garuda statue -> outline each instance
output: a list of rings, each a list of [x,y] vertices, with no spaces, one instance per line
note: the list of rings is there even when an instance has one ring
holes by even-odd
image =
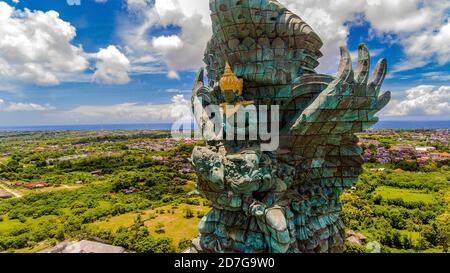
[[[370,56],[366,45],[360,45],[357,67],[354,71],[348,49],[341,46],[341,59],[336,77],[315,73],[321,53],[322,41],[310,26],[276,0],[210,0],[213,35],[207,46],[204,58],[208,75],[208,84],[204,83],[204,69],[200,70],[195,80],[192,97],[194,113],[199,127],[206,141],[206,146],[196,147],[193,152],[192,162],[198,175],[197,188],[211,201],[213,209],[202,220],[199,226],[200,236],[193,245],[197,252],[232,253],[327,253],[342,252],[344,247],[344,227],[340,216],[341,208],[340,197],[344,189],[354,186],[361,172],[363,162],[356,134],[373,126],[379,119],[374,115],[388,104],[391,94],[387,92],[380,96],[380,90],[387,72],[387,62],[383,59],[377,63],[373,77],[369,80]],[[244,130],[244,136],[251,135],[252,125],[279,128],[279,145],[273,150],[262,149],[260,144],[267,140],[223,137]],[[245,127],[236,128],[228,122],[239,110],[250,106],[259,109],[279,109],[279,119],[275,121],[261,115],[256,119],[245,114]],[[214,106],[220,107],[224,119],[222,131],[217,133],[214,120],[218,116],[207,109]]]

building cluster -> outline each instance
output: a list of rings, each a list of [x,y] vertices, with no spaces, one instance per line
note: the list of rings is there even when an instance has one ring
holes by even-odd
[[[44,181],[34,182],[26,182],[18,181],[13,184],[14,187],[23,187],[31,190],[34,189],[40,189],[52,186],[50,184]]]
[[[433,161],[440,162],[450,160],[450,153],[444,152],[438,152],[435,147],[420,146],[416,146],[405,144],[398,144],[388,148],[372,143],[375,147],[365,149],[363,153],[363,157],[366,162],[376,162],[382,164],[388,164],[398,162],[402,160],[409,159],[416,160],[419,165],[422,165],[431,160]]]
[[[183,173],[184,174],[193,172],[192,164],[190,162],[186,157],[179,154],[172,158],[172,159],[168,157],[158,156],[153,156],[151,160],[164,163],[170,163],[171,161],[173,162],[173,166],[177,169],[179,173]]]
[[[152,141],[146,141],[130,144],[126,146],[130,149],[145,150],[157,152],[170,150],[174,148],[178,145],[178,141],[171,139],[162,139],[164,140]]]
[[[423,142],[433,142],[445,144],[449,144],[450,129],[441,129],[427,130],[423,129],[419,130],[406,130],[384,129],[368,129],[365,133],[372,136],[385,137],[393,139],[400,142],[401,141],[407,140]]]

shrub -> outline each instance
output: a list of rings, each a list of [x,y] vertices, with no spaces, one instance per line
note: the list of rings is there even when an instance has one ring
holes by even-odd
[[[348,242],[346,242],[345,245],[345,253],[366,253],[366,247],[363,245],[355,245],[351,244]]]
[[[157,239],[152,238],[148,236],[146,237],[142,237],[138,238],[134,246],[134,248],[137,252],[142,253],[169,253],[174,252],[174,249],[172,245],[172,240],[167,238]]]
[[[179,252],[182,252],[190,248],[191,244],[191,240],[187,239],[183,239],[179,242],[178,247]]]
[[[200,219],[204,217],[205,215],[205,213],[201,211],[197,211],[197,218],[201,218]]]
[[[187,208],[185,209],[184,210],[184,218],[189,219],[194,217],[194,213],[191,208]]]
[[[164,224],[160,223],[156,226],[155,231],[158,234],[164,234],[166,231],[165,232],[165,228]]]

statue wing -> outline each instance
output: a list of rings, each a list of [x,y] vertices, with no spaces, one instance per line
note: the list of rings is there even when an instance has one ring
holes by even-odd
[[[354,134],[359,133],[375,124],[379,119],[374,115],[385,107],[390,100],[391,94],[387,92],[380,96],[381,87],[387,73],[387,63],[385,59],[380,60],[376,66],[373,78],[369,82],[370,60],[370,55],[366,45],[360,45],[358,67],[353,71],[351,58],[349,52],[345,47],[340,48],[342,57],[337,75],[328,85],[325,90],[319,93],[315,93],[311,103],[304,109],[297,109],[297,115],[286,125],[285,130],[293,135],[295,140],[291,148],[299,150],[301,154],[305,155],[305,163],[303,167],[311,172],[311,179],[321,183],[337,178],[342,180],[343,187],[349,187],[355,182],[360,173],[363,162],[361,157],[362,151],[358,144],[358,137]],[[321,81],[317,80],[316,86]],[[327,80],[322,80],[323,85]]]

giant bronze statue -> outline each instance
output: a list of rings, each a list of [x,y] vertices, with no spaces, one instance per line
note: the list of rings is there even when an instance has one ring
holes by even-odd
[[[344,244],[344,226],[340,218],[341,206],[340,197],[344,189],[354,186],[361,172],[363,161],[355,134],[371,127],[379,120],[374,115],[385,107],[390,99],[389,91],[380,96],[380,90],[387,71],[387,62],[383,58],[376,66],[373,77],[369,80],[370,60],[369,51],[365,45],[360,45],[357,69],[353,70],[350,54],[345,47],[341,47],[341,60],[336,77],[318,74],[314,72],[321,54],[322,41],[310,26],[276,0],[210,0],[213,35],[207,46],[204,58],[208,79],[205,85],[203,68],[198,74],[193,89],[193,109],[199,127],[206,141],[206,145],[193,149],[192,162],[198,175],[197,187],[212,203],[212,210],[202,220],[199,227],[200,236],[193,245],[195,251],[222,253],[281,253],[342,252]],[[212,123],[215,117],[206,109],[214,104],[221,107],[225,120],[229,119],[240,109],[249,106],[271,109],[279,108],[279,119],[274,121],[267,117],[255,119],[245,115],[245,128],[233,128],[225,121],[219,137],[209,137],[214,134]],[[277,149],[269,150],[261,149],[262,140],[222,137],[244,129],[247,136],[251,134],[251,125],[279,128],[279,144]]]

